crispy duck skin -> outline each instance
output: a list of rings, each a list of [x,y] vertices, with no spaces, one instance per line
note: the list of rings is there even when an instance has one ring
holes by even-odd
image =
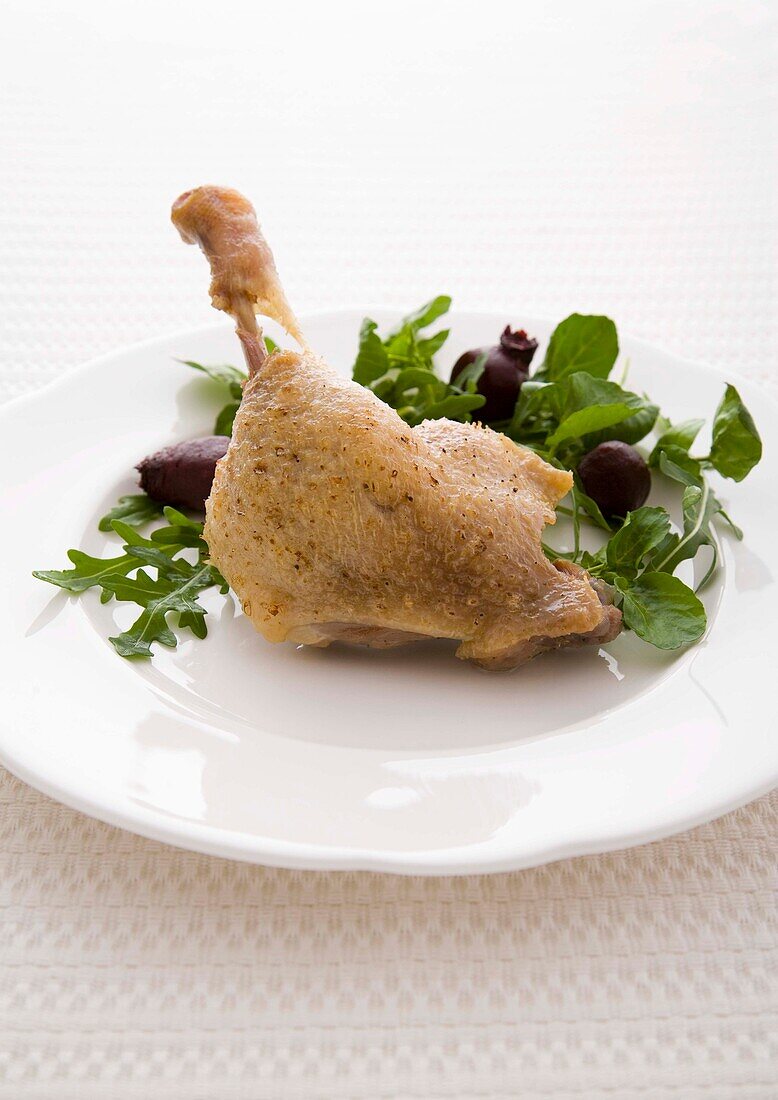
[[[384,648],[428,637],[457,639],[457,656],[491,669],[510,669],[547,649],[588,644],[601,645],[618,635],[622,618],[583,569],[565,562],[549,563],[541,548],[542,529],[555,521],[555,505],[569,490],[573,477],[487,427],[444,420],[426,421],[412,428],[368,390],[336,373],[309,349],[285,297],[273,261],[250,204],[234,190],[204,186],[179,197],[171,215],[185,242],[199,244],[212,266],[212,304],[234,316],[249,372],[229,449],[219,463],[206,510],[205,536],[214,562],[233,588],[253,625],[269,640],[325,646],[336,640]],[[256,319],[257,311],[277,321],[300,343],[302,350],[266,353]]]

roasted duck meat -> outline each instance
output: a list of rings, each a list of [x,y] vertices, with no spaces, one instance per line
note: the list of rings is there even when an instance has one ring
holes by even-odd
[[[241,601],[244,612],[266,639],[322,646],[338,641],[385,648],[428,637],[457,639],[459,657],[493,669],[509,669],[546,649],[609,642],[620,631],[621,615],[585,571],[566,562],[549,562],[540,547],[543,528],[555,520],[554,507],[572,485],[572,477],[500,434],[479,425],[436,420],[412,428],[368,390],[340,376],[309,349],[282,290],[271,253],[261,233],[251,204],[234,190],[208,186],[184,193],[173,205],[172,218],[185,242],[198,243],[212,265],[211,302],[235,318],[249,373],[228,453],[219,461],[207,508],[205,535],[212,558]],[[257,312],[279,321],[303,350],[266,353],[256,319]]]

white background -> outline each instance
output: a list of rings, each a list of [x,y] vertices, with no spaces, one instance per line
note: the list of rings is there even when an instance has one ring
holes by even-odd
[[[126,343],[211,319],[202,261],[181,245],[167,218],[179,191],[205,181],[236,185],[255,201],[296,311],[366,302],[409,307],[445,291],[461,306],[561,318],[574,309],[609,313],[623,330],[762,380],[776,393],[776,8],[770,3],[279,3],[23,3],[6,0],[0,46],[0,399],[25,392],[81,361]],[[775,1095],[778,923],[774,898],[778,799],[766,799],[701,831],[625,854],[577,860],[522,874],[445,882],[263,871],[168,850],[81,818],[3,775],[0,791],[0,1097],[60,1099],[330,1097],[770,1098]]]

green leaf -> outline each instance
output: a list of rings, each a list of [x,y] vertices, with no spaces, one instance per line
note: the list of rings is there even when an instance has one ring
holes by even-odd
[[[579,372],[547,387],[546,398],[555,416],[561,421],[573,413],[595,407],[613,405],[623,405],[627,407],[629,415],[646,407],[646,401],[638,395],[624,389],[616,383]]]
[[[107,578],[103,585],[104,590],[108,592],[120,602],[133,602],[145,608],[151,602],[173,591],[173,584],[165,578],[161,577],[154,579],[143,569],[139,569],[135,578],[125,577],[115,577]]]
[[[429,368],[412,366],[388,372],[394,375],[393,397],[396,402],[401,402],[405,394],[426,386],[432,386],[445,392],[447,386]]]
[[[424,339],[418,339],[419,331],[428,326],[449,310],[451,300],[448,296],[439,296],[404,318],[398,327],[382,342],[391,365],[407,364],[427,367],[432,370],[432,357],[442,347],[449,335],[449,330],[444,330]]]
[[[215,435],[232,436],[234,420],[241,403],[244,384],[247,378],[246,373],[238,368],[230,365],[209,365],[187,360],[177,360],[203,373],[212,379],[226,386],[232,399],[221,409],[216,418],[213,431]],[[279,346],[269,337],[264,338],[268,352],[272,353]]]
[[[104,559],[93,557],[79,550],[72,549],[67,551],[67,556],[74,565],[73,569],[59,571],[55,570],[49,571],[35,570],[32,575],[38,579],[67,590],[72,593],[80,593],[96,585],[102,585],[112,577],[123,576],[138,567],[139,562],[132,557],[125,554],[120,557]]]
[[[167,578],[176,578],[188,575],[192,570],[192,565],[184,559],[174,557],[178,547],[167,547],[163,548],[150,542],[147,544],[125,547],[129,554],[136,559],[136,565],[154,566],[158,571],[160,576]]]
[[[699,640],[706,628],[706,616],[704,607],[695,593],[678,578],[666,572],[647,572],[632,580],[621,577],[616,578],[615,584],[622,597],[622,611],[625,624],[641,638],[660,649],[671,650],[689,645]]]
[[[486,361],[489,353],[485,352],[475,360],[464,367],[457,376],[456,383],[456,387],[463,391],[474,393],[477,391],[477,385],[484,372]]]
[[[729,527],[735,538],[743,540],[743,532],[734,522],[723,508],[720,502],[712,492],[705,478],[700,460],[693,458],[679,448],[672,446],[659,454],[659,468],[665,475],[687,487],[697,487],[704,493],[705,505],[711,516],[718,515]],[[711,540],[708,544],[715,547],[715,542],[711,534]]]
[[[142,554],[163,554],[165,570],[176,569],[177,563],[170,567],[170,558],[185,546],[194,546],[203,552],[206,548],[201,536],[202,524],[189,519],[174,508],[155,506],[156,514],[163,510],[169,524],[152,532],[150,539],[146,539],[134,526],[138,510],[126,510],[121,502],[137,499],[126,497],[103,519],[109,520],[109,528],[119,534],[125,543],[123,556],[105,559],[94,557],[76,549],[68,550],[67,555],[75,567],[69,570],[34,571],[35,577],[74,593],[80,593],[94,586],[101,586],[110,599],[114,580],[125,577],[143,564]],[[167,543],[164,550],[159,549],[156,542]],[[102,519],[99,524],[100,530],[106,530]],[[148,498],[136,498],[142,501]]]
[[[645,398],[624,389],[616,383],[594,377],[584,372],[578,372],[553,383],[545,383],[534,378],[523,385],[507,434],[517,442],[538,443],[552,453],[564,444],[565,465],[574,465],[577,455],[608,439],[622,439],[627,442],[636,442],[650,432],[659,410]]]
[[[575,502],[584,512],[595,525],[611,534],[613,530],[612,526],[604,516],[596,502],[583,491],[579,479],[576,474],[575,479]]]
[[[142,535],[139,531],[134,530],[124,522],[118,519],[111,522],[111,529],[122,538],[126,544],[125,550],[131,550],[137,546],[141,546],[152,545],[147,538]]]
[[[548,438],[546,444],[552,452],[563,442],[572,439],[578,440],[590,433],[609,426],[620,423],[631,415],[631,410],[629,406],[617,403],[607,405],[593,406],[583,409],[568,415]]]
[[[687,454],[705,422],[701,419],[690,419],[665,428],[660,435],[648,459],[648,464],[653,467],[658,467],[661,453],[666,451],[679,449]]]
[[[683,496],[683,506],[684,528],[680,536],[676,534],[670,535],[660,547],[652,562],[652,566],[654,570],[672,573],[682,561],[695,557],[700,547],[704,545],[712,547],[714,554],[717,554],[717,546],[710,526],[713,518],[719,510],[719,503],[706,481],[701,486],[693,485],[686,486]]]
[[[659,410],[656,405],[648,403],[638,411],[624,420],[597,432],[588,434],[583,442],[587,451],[591,450],[600,443],[610,440],[619,440],[633,445],[641,440],[650,433],[654,426]]]
[[[365,318],[362,323],[359,336],[359,348],[353,371],[353,380],[365,386],[384,375],[389,370],[389,359],[385,348],[377,332],[377,323],[369,318]]]
[[[150,537],[153,542],[162,546],[174,546],[178,549],[185,547],[195,548],[204,553],[208,551],[200,533],[190,525],[170,525],[158,529],[152,532]]]
[[[393,396],[395,392],[395,386],[400,372],[400,368],[392,368],[383,375],[366,385],[367,388],[392,407],[395,407]]]
[[[431,360],[443,346],[447,340],[450,334],[450,329],[444,329],[429,338],[417,341],[416,345],[419,355],[426,359]]]
[[[36,571],[33,576],[77,594],[96,586],[101,587],[101,602],[106,603],[112,598],[137,605],[144,610],[130,629],[110,639],[117,651],[124,657],[152,657],[151,645],[155,642],[171,647],[176,645],[176,636],[168,621],[168,614],[176,613],[178,629],[188,629],[198,638],[206,637],[205,609],[196,601],[199,593],[209,587],[218,586],[224,594],[228,589],[223,577],[207,560],[208,548],[202,537],[203,525],[170,506],[163,508],[166,524],[155,529],[148,538],[129,522],[136,517],[137,509],[125,509],[126,498],[109,514],[110,528],[124,540],[122,557],[98,559],[77,550],[67,551],[74,569],[59,571]],[[198,551],[198,559],[195,564],[177,555],[188,547]]]
[[[406,326],[382,342],[391,366],[400,366],[417,364],[426,367],[430,366],[429,361],[423,358],[420,353],[415,333],[410,326]]]
[[[556,389],[555,385],[537,380],[534,376],[522,384],[512,418],[506,432],[511,439],[521,443],[530,436],[542,435],[543,439],[559,420],[551,414],[551,400]]]
[[[578,563],[589,572],[595,575],[601,574],[605,564],[605,556],[607,543],[595,553],[583,551],[578,559]]]
[[[544,374],[552,381],[557,381],[574,373],[582,371],[597,378],[607,378],[618,356],[618,341],[615,324],[607,317],[574,313],[558,325],[551,336],[543,367]]]
[[[644,506],[627,514],[624,524],[611,538],[606,545],[606,562],[609,568],[618,573],[629,571],[639,572],[645,559],[666,537],[670,531],[670,517],[664,508]]]
[[[245,371],[228,364],[202,364],[198,362],[189,360],[176,360],[181,363],[204,374],[213,380],[224,384],[230,387],[236,385],[240,387],[246,381],[247,375]]]
[[[206,632],[203,608],[196,603],[200,592],[215,583],[209,565],[201,565],[186,575],[182,575],[166,587],[160,581],[157,585],[158,593],[154,594],[149,591],[151,583],[147,575],[136,589],[134,596],[125,588],[125,598],[141,604],[145,609],[129,629],[109,639],[122,657],[152,657],[151,643],[156,641],[168,647],[176,647],[177,641],[176,636],[168,626],[167,617],[170,612],[179,612],[179,626],[188,626],[199,637],[204,637]]]
[[[727,385],[724,395],[715,415],[712,436],[713,440],[709,460],[716,470],[725,477],[741,482],[762,457],[762,443],[752,417],[742,401],[735,387]]]
[[[227,403],[218,414],[214,424],[213,435],[231,436],[233,431],[234,421],[240,406],[239,400]]]
[[[704,479],[700,462],[693,458],[680,448],[675,446],[671,446],[659,452],[659,467],[662,473],[671,479],[687,486],[701,486]]]
[[[132,526],[141,526],[160,516],[163,510],[163,505],[144,494],[121,496],[115,506],[99,520],[98,530],[105,532],[112,530],[112,521],[117,518]]]
[[[446,418],[454,420],[462,419],[467,415],[484,405],[486,399],[480,394],[450,394],[426,408],[424,412],[424,419],[431,419]]]
[[[471,412],[485,404],[485,398],[476,393],[476,382],[469,375],[455,384],[447,384],[434,372],[433,357],[448,337],[448,329],[425,339],[416,339],[419,330],[430,324],[448,310],[451,298],[440,296],[404,319],[400,326],[383,341],[379,336],[376,323],[369,318],[364,319],[360,333],[359,352],[353,370],[353,379],[368,388],[397,412],[412,427],[425,420],[445,417],[469,422]]]
[[[108,638],[119,655],[125,658],[139,657],[146,658],[152,658],[151,642],[156,641],[169,648],[175,648],[177,644],[176,635],[168,628],[165,615],[155,615],[154,611],[144,611],[129,630]]]
[[[268,336],[263,337],[267,352],[270,354],[279,349],[279,345],[272,338]]]
[[[184,527],[196,532],[201,536],[203,527],[202,521],[191,519],[173,506],[166,505],[163,510],[164,516],[168,524]]]
[[[577,373],[546,388],[543,399],[559,422],[546,441],[546,445],[552,453],[562,442],[569,440],[580,440],[594,432],[625,421],[636,412],[646,407],[646,402],[637,395],[624,390],[615,383],[593,377],[585,373]]]
[[[742,541],[744,537],[743,530],[736,524],[734,522],[724,509],[719,504],[718,514],[727,525],[731,532],[738,541]]]
[[[406,328],[416,333],[427,327],[450,310],[452,298],[446,295],[436,297],[402,319],[397,329],[388,337],[389,342]]]

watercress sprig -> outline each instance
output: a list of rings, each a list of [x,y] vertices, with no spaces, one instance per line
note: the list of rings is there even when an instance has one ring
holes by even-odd
[[[762,447],[755,424],[734,386],[728,385],[713,420],[711,450],[698,458],[689,453],[705,421],[695,419],[672,425],[648,396],[625,389],[626,369],[619,383],[610,378],[620,352],[615,323],[607,317],[573,314],[560,323],[551,335],[543,363],[523,385],[511,420],[492,426],[556,466],[574,471],[574,488],[557,510],[572,520],[574,549],[565,553],[543,545],[549,558],[564,558],[584,566],[593,577],[608,584],[629,628],[650,644],[669,650],[698,641],[706,627],[705,610],[697,594],[673,574],[678,567],[706,547],[711,559],[697,592],[704,586],[717,567],[718,545],[712,522],[719,517],[738,539],[743,537],[712,490],[706,474],[711,470],[739,482],[761,458]],[[479,378],[467,379],[466,393],[452,395],[450,406],[438,404],[435,387],[453,389],[435,376],[431,352],[418,359],[418,327],[438,318],[449,308],[449,298],[438,298],[403,320],[399,328],[382,340],[374,320],[364,319],[353,377],[390,404],[411,424],[441,416],[468,421],[479,406],[469,403]],[[652,506],[636,509],[621,520],[607,520],[594,500],[586,494],[575,469],[583,456],[604,441],[617,440],[634,446],[653,434],[657,436],[648,458],[649,466],[681,487],[683,530],[675,530],[666,509]],[[596,555],[581,548],[581,524],[597,528],[608,535]],[[404,392],[402,374],[392,356],[416,357]]]

